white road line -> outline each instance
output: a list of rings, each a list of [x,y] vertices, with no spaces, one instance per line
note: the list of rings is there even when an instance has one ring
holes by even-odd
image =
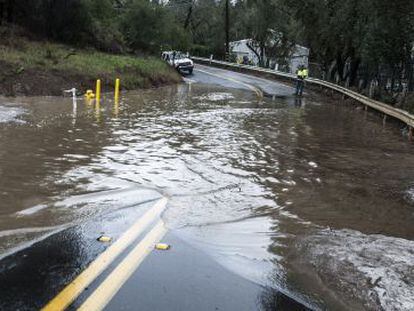
[[[223,79],[231,81],[235,83],[237,83],[246,87],[255,92],[258,97],[261,98],[263,97],[263,92],[258,88],[250,84],[243,82],[239,80],[228,77],[223,76],[199,69],[194,69],[194,70],[210,75]]]

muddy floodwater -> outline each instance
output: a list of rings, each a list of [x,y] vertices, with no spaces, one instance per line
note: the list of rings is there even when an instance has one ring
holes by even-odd
[[[389,124],[383,125],[378,116],[333,100],[310,97],[299,101],[289,97],[259,100],[251,90],[233,89],[199,83],[185,83],[176,86],[125,94],[118,107],[107,97],[99,108],[80,99],[74,104],[71,98],[21,98],[0,100],[0,252],[2,258],[64,229],[81,223],[98,215],[136,206],[163,196],[170,198],[163,218],[168,228],[233,272],[268,288],[268,297],[263,297],[263,308],[271,309],[272,296],[279,291],[313,309],[348,310],[414,310],[414,146],[404,138],[398,126]]]

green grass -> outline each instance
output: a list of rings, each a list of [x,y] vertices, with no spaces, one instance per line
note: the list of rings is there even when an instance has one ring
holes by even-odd
[[[98,52],[94,50],[75,50],[69,46],[59,44],[28,41],[20,38],[3,45],[0,42],[0,61],[13,65],[17,73],[30,69],[52,72],[66,73],[69,75],[75,75],[83,77],[87,80],[101,78],[108,83],[117,77],[121,78],[123,87],[129,89],[154,86],[169,83],[175,83],[180,81],[180,76],[170,67],[158,58],[152,57],[139,57],[128,55],[115,55]]]

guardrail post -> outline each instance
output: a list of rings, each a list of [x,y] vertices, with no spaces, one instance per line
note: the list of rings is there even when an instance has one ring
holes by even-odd
[[[409,126],[409,131],[408,135],[409,141],[413,141],[413,127]]]

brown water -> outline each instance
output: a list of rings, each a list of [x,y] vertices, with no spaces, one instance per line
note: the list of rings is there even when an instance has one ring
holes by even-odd
[[[362,309],[409,310],[414,308],[414,168],[413,145],[408,143],[396,126],[382,124],[375,115],[325,99],[305,99],[299,102],[288,98],[258,101],[251,92],[196,84],[185,84],[177,86],[126,94],[118,108],[107,98],[99,109],[78,99],[76,107],[69,98],[47,98],[1,99],[0,116],[0,256],[4,256],[34,241],[94,216],[143,203],[163,195],[170,197],[169,206],[164,216],[167,226],[195,245],[203,245],[203,250],[229,269],[262,285],[275,288],[316,309]]]

